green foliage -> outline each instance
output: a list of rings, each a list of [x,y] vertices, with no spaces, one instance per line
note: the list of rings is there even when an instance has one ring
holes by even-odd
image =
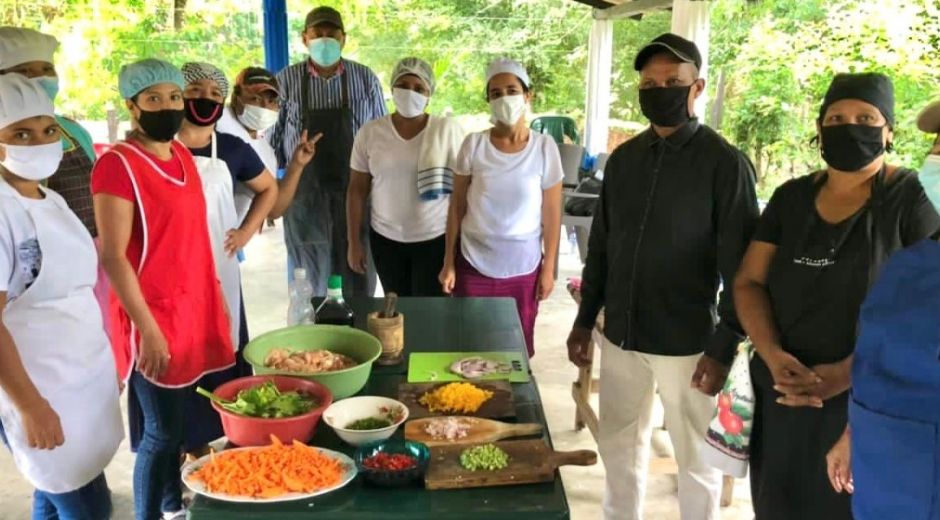
[[[712,14],[710,99],[715,99],[718,75],[724,70],[727,81],[721,131],[751,156],[760,171],[760,195],[766,199],[777,185],[789,178],[807,173],[822,166],[818,151],[811,143],[822,98],[834,73],[875,71],[887,74],[894,82],[896,100],[895,155],[889,159],[892,163],[917,167],[927,150],[931,138],[917,131],[914,122],[918,111],[940,92],[937,88],[940,70],[940,7],[935,0],[913,0],[906,2],[887,0],[779,0],[746,4],[735,0],[718,0]]]
[[[751,156],[760,174],[759,194],[765,199],[783,181],[822,166],[817,149],[812,145],[820,101],[835,72],[881,70],[893,78],[897,97],[894,163],[917,167],[931,140],[913,126],[917,112],[940,91],[940,4],[935,0],[777,0],[768,1],[714,0],[713,5],[708,79],[709,121]],[[349,36],[344,54],[373,68],[388,92],[391,69],[401,57],[418,56],[432,63],[440,86],[430,106],[432,112],[451,111],[456,114],[482,114],[488,110],[483,96],[485,65],[496,57],[511,57],[526,63],[534,82],[534,111],[573,116],[583,129],[590,9],[570,0],[288,0],[292,62],[305,58],[301,35],[305,15],[314,5],[333,5],[343,13]],[[179,65],[188,60],[210,61],[232,76],[247,65],[263,65],[261,1],[188,0],[181,29],[174,29],[173,0],[0,0],[0,23],[33,27],[57,35],[63,44],[56,61],[64,86],[59,102],[61,111],[85,119],[102,120],[111,105],[124,117],[123,103],[116,92],[117,74],[122,64],[149,56],[162,57]],[[633,57],[645,42],[670,29],[671,12],[657,12],[615,23],[611,119],[644,122],[637,100],[637,75],[633,70]],[[715,99],[723,99],[719,111]]]

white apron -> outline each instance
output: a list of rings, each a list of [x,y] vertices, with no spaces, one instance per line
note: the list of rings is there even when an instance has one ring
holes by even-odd
[[[217,140],[214,132],[211,139],[211,157],[194,157],[202,182],[207,208],[207,218],[214,261],[229,314],[233,346],[237,351],[239,343],[240,313],[240,271],[237,256],[229,257],[225,251],[224,245],[227,231],[238,228],[239,223],[235,208],[232,176],[226,162],[217,156]]]
[[[27,480],[38,489],[55,494],[73,491],[85,485],[98,476],[112,459],[124,435],[120,410],[115,363],[103,325],[100,309],[93,291],[97,276],[97,253],[90,234],[57,193],[45,191],[49,203],[37,205],[24,203],[18,196],[3,197],[3,203],[14,200],[21,205],[34,224],[42,256],[41,268],[35,282],[6,307],[1,318],[12,336],[29,378],[59,416],[64,435],[64,444],[53,450],[39,450],[29,447],[21,419],[9,396],[0,390],[0,414],[16,465]],[[13,194],[13,188],[0,180],[0,190]]]

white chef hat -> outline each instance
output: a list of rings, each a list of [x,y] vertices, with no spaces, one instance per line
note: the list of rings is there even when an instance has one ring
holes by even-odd
[[[0,70],[5,70],[27,62],[38,61],[53,63],[54,54],[59,45],[58,41],[55,37],[30,29],[8,26],[0,27]]]
[[[39,83],[30,80],[19,74],[0,75],[0,130],[12,124],[32,117],[41,116],[54,117],[54,111],[53,102]]]
[[[523,84],[527,89],[531,87],[531,81],[526,69],[520,62],[505,58],[501,58],[491,62],[487,68],[486,77],[486,84],[488,89],[490,80],[495,76],[502,73],[509,73],[515,75]]]

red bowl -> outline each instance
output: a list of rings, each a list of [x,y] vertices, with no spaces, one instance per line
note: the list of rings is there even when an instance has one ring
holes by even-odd
[[[271,444],[271,434],[282,442],[289,443],[295,440],[306,443],[312,438],[323,411],[333,402],[332,394],[327,387],[315,381],[285,376],[252,376],[233,380],[217,387],[214,393],[223,399],[230,400],[234,399],[239,391],[272,381],[280,391],[301,391],[311,396],[319,403],[319,407],[299,416],[273,419],[249,417],[231,412],[213,402],[212,406],[220,415],[224,433],[231,443],[240,446],[265,446]]]

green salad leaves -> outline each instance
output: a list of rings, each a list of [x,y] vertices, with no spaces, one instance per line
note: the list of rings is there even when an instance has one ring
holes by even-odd
[[[231,401],[223,399],[199,386],[196,392],[215,402],[225,409],[233,413],[246,416],[260,418],[288,418],[304,414],[317,406],[316,401],[311,397],[296,391],[281,392],[271,380],[257,386],[242,390],[238,393],[235,400]]]

